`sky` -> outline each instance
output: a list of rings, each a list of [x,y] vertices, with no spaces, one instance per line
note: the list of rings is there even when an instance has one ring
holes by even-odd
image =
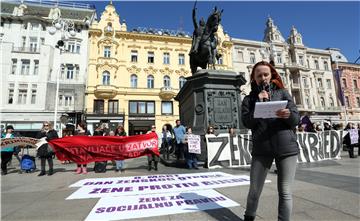
[[[353,63],[360,55],[360,1],[305,1],[301,2],[289,1],[256,1],[252,2],[248,1],[198,1],[196,5],[197,9],[197,18],[203,17],[206,19],[215,6],[224,10],[221,22],[226,32],[233,38],[237,38],[249,40],[262,41],[264,34],[265,26],[268,16],[270,16],[286,40],[289,36],[292,25],[302,34],[304,46],[318,49],[333,48],[339,48],[349,62]],[[135,28],[140,27],[164,29],[177,30],[181,29],[190,33],[193,31],[192,16],[192,11],[195,1],[112,1],[120,17],[121,21],[125,19],[129,31]],[[86,3],[94,4],[97,10],[97,14],[99,19],[109,1],[86,1]],[[360,59],[356,62],[360,63]]]

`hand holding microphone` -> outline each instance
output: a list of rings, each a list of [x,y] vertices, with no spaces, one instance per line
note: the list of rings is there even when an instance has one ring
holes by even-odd
[[[260,101],[264,102],[269,101],[270,101],[270,86],[268,82],[264,81],[260,86],[260,92],[258,96]]]

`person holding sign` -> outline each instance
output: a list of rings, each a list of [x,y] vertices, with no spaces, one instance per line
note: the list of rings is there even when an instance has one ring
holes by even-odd
[[[192,128],[190,127],[188,127],[186,131],[186,133],[184,137],[183,142],[185,146],[185,158],[188,169],[193,169],[191,168],[198,169],[197,160],[196,155],[194,149],[199,150],[200,148],[200,138],[199,136],[197,140],[199,142],[196,142],[196,138],[197,138],[196,136],[192,134]],[[192,148],[193,146],[197,146],[199,148]]]
[[[242,103],[242,121],[245,127],[251,129],[253,145],[252,152],[252,159],[250,173],[250,187],[248,195],[244,221],[250,221],[255,219],[258,203],[267,174],[274,160],[278,171],[278,191],[279,195],[278,214],[278,220],[290,220],[292,208],[292,199],[291,186],[294,180],[296,168],[297,158],[299,151],[296,135],[294,132],[295,127],[299,124],[300,116],[296,106],[290,95],[285,89],[282,81],[279,75],[273,66],[267,62],[261,61],[254,65],[250,78],[251,80],[251,93],[245,97]],[[256,102],[265,102],[267,101],[287,101],[286,107],[276,111],[276,117],[270,118],[254,118],[255,106]]]
[[[350,158],[355,158],[358,156],[354,155],[354,147],[359,147],[360,134],[360,130],[355,128],[355,126],[352,122],[348,123],[345,129],[345,130],[349,132],[345,135],[343,143],[347,146]],[[358,154],[360,157],[360,152],[358,149]]]

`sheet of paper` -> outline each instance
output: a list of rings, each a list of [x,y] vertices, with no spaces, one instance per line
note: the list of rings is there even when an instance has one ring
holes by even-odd
[[[285,101],[276,101],[260,102],[256,102],[255,106],[254,117],[255,118],[277,118],[276,113],[279,109],[283,109],[286,108],[288,102],[287,100]]]

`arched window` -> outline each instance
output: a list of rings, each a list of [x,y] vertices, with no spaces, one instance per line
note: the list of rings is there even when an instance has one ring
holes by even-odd
[[[334,107],[334,102],[333,98],[330,97],[329,100],[331,108],[332,107]]]
[[[325,107],[325,99],[322,97],[320,97],[320,102],[322,107]]]
[[[137,88],[137,78],[138,80],[137,75],[133,74],[132,74],[131,77],[131,87],[133,88]]]
[[[147,88],[154,88],[154,76],[152,75],[148,75],[147,78]]]
[[[102,84],[105,85],[110,85],[110,73],[108,71],[104,71],[102,75]]]
[[[164,87],[171,87],[170,81],[170,77],[166,75],[166,77],[165,75],[163,79],[164,85]]]
[[[185,78],[181,76],[179,79],[179,89],[181,89],[184,85],[186,81],[186,79]]]

